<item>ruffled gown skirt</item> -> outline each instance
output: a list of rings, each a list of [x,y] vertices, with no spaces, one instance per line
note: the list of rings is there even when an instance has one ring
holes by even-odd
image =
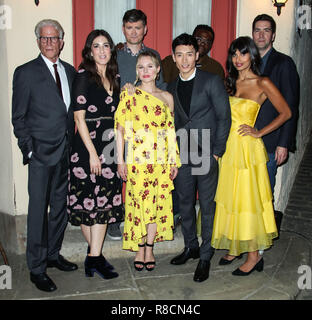
[[[216,206],[212,239],[212,246],[217,249],[225,249],[229,250],[229,254],[237,256],[244,252],[249,252],[268,249],[272,244],[272,239],[277,237],[277,231],[274,214],[271,189],[266,164],[268,160],[267,154],[262,139],[256,138],[249,136],[240,136],[237,132],[239,125],[245,123],[253,126],[260,107],[257,103],[251,100],[232,97],[230,99],[232,115],[232,126],[228,139],[225,153],[219,162],[220,168],[218,185],[215,198]]]

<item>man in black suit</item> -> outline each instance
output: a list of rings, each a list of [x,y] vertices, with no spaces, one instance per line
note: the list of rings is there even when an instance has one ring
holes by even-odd
[[[254,19],[252,27],[252,33],[253,39],[260,53],[262,59],[261,70],[262,75],[269,77],[284,97],[292,111],[292,117],[280,127],[276,130],[265,136],[262,137],[269,157],[269,161],[267,165],[272,191],[274,193],[275,179],[277,171],[277,167],[285,162],[288,156],[288,151],[294,152],[296,148],[295,142],[296,136],[296,128],[298,115],[299,93],[300,82],[296,67],[291,57],[277,51],[273,48],[273,44],[276,34],[276,24],[273,18],[266,14],[261,14]],[[261,107],[255,126],[260,130],[273,120],[278,114],[276,110],[268,99]]]
[[[195,37],[184,33],[177,37],[172,43],[173,58],[180,73],[176,80],[168,84],[167,90],[173,95],[175,106],[174,110],[175,118],[175,125],[179,143],[182,166],[175,181],[175,185],[179,200],[179,206],[182,219],[182,230],[184,238],[185,247],[182,253],[171,260],[171,264],[179,265],[184,263],[191,258],[201,258],[194,274],[194,281],[201,282],[209,278],[210,260],[215,250],[210,245],[211,240],[215,208],[214,200],[218,178],[218,159],[224,153],[231,124],[231,117],[229,100],[221,78],[217,75],[200,70],[196,68],[196,63],[199,53],[198,43]],[[200,247],[197,239],[195,203],[197,189],[201,211],[201,232],[202,242]]]
[[[77,265],[71,263],[59,254],[67,222],[66,199],[68,185],[69,139],[73,132],[73,112],[70,108],[70,95],[71,87],[76,71],[71,65],[58,58],[64,44],[63,38],[64,32],[60,24],[54,20],[42,20],[36,25],[35,32],[37,39],[37,43],[41,53],[36,59],[16,68],[13,79],[12,118],[14,133],[18,140],[18,144],[23,155],[23,163],[28,165],[28,186],[29,200],[27,224],[27,247],[26,251],[27,263],[30,270],[30,280],[42,291],[54,291],[56,286],[46,273],[46,267],[55,267],[64,271],[77,270]]]

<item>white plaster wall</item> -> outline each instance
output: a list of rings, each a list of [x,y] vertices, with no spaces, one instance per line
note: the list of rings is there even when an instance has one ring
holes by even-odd
[[[0,115],[1,113],[0,122],[0,142],[1,140],[0,151],[0,212],[8,212],[13,213],[14,209],[14,200],[13,184],[12,161],[11,138],[10,113],[9,110],[9,89],[7,66],[8,57],[6,47],[7,35],[4,28],[10,24],[9,18],[10,10],[4,7],[4,0],[0,0],[1,27],[0,32],[0,71],[1,69],[0,78]]]
[[[277,15],[276,7],[274,7],[272,0],[237,0],[237,8],[238,12],[237,19],[237,36],[248,36],[252,37],[252,23],[255,17],[260,14],[265,13],[271,15],[275,20],[277,25],[276,38],[274,45],[275,49],[289,55],[291,52],[291,48],[293,40],[295,29],[295,10],[296,0],[289,0],[283,8],[280,16]]]
[[[24,63],[37,57],[39,53],[34,32],[35,24],[43,19],[50,18],[58,20],[65,30],[65,46],[60,58],[72,64],[73,60],[73,43],[72,20],[72,0],[41,0],[38,8],[32,0],[0,0],[2,4],[9,6],[12,11],[12,27],[7,30],[0,30],[1,48],[1,71],[0,77],[1,107],[2,111],[0,121],[1,131],[9,132],[10,136],[1,135],[1,148],[5,148],[5,152],[1,152],[0,161],[1,176],[0,177],[0,184],[1,192],[7,188],[9,190],[0,195],[0,211],[11,214],[27,214],[28,199],[27,186],[27,166],[22,166],[22,156],[13,133],[13,129],[10,123],[11,115],[12,80],[14,71],[16,67]],[[2,58],[2,57],[7,57],[7,63]],[[3,144],[3,137],[7,142]],[[5,169],[9,172],[2,173]]]

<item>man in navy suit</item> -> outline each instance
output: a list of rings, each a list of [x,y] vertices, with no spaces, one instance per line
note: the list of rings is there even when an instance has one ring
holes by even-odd
[[[69,139],[73,132],[73,112],[70,107],[70,95],[71,87],[76,71],[71,65],[58,58],[64,44],[63,38],[64,32],[60,24],[54,20],[42,20],[37,24],[35,31],[38,47],[42,53],[35,59],[15,69],[13,80],[12,115],[12,123],[14,127],[14,133],[18,140],[18,144],[23,155],[23,163],[28,165],[28,187],[29,199],[27,223],[27,247],[26,251],[27,263],[30,270],[30,278],[37,288],[44,291],[54,291],[56,286],[46,273],[46,267],[55,267],[63,271],[72,271],[77,269],[77,265],[71,263],[59,254],[62,244],[65,229],[67,224],[66,198],[68,185]]]
[[[276,34],[276,24],[273,18],[266,14],[261,14],[254,19],[252,27],[252,35],[255,43],[259,50],[262,59],[261,70],[262,76],[268,76],[284,97],[292,111],[292,117],[280,127],[278,129],[263,137],[263,140],[269,156],[269,161],[267,165],[272,191],[274,193],[275,179],[278,166],[284,163],[287,159],[289,151],[294,152],[296,148],[295,144],[296,134],[296,128],[298,115],[299,93],[299,89],[300,81],[295,64],[290,57],[273,49],[273,44]],[[256,121],[256,128],[261,129],[273,120],[278,114],[276,110],[268,99],[262,106]]]

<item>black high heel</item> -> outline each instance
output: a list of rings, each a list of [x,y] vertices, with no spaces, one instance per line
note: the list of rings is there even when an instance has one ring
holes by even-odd
[[[115,272],[110,269],[109,269],[103,265],[103,260],[101,256],[88,256],[86,257],[85,266],[85,273],[86,277],[92,277],[94,276],[94,272],[104,279],[111,279],[119,276],[117,272]]]
[[[244,272],[238,268],[232,272],[232,275],[241,276],[247,276],[253,272],[253,271],[257,270],[259,272],[263,271],[264,265],[264,261],[262,257],[253,268],[248,272]]]
[[[140,261],[136,261],[135,259],[134,264],[134,268],[138,271],[142,271],[144,268],[144,262]],[[138,244],[138,246],[142,248],[145,247],[145,243],[143,244]],[[142,267],[136,266],[138,265],[142,265]]]
[[[228,260],[222,257],[219,262],[219,265],[227,265],[231,264],[234,260],[239,259],[241,259],[243,255],[241,253],[238,257],[237,255],[234,259],[230,260]]]
[[[103,255],[101,252],[100,256],[102,260],[103,265],[107,268],[111,270],[114,270],[114,266],[109,263]],[[89,253],[90,255],[90,246],[88,246],[87,252],[87,256],[88,256]],[[86,258],[84,264],[86,267],[86,262],[87,258],[86,256]]]
[[[155,267],[156,263],[156,261],[152,261],[148,262],[145,262],[145,267],[147,271],[153,271]],[[146,246],[150,247],[154,247],[154,244],[150,244],[146,243]],[[152,265],[152,267],[148,267],[148,265]]]

